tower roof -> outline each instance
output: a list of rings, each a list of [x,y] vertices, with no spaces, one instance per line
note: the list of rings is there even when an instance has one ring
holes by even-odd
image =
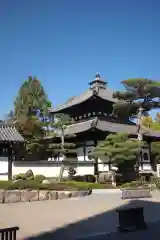
[[[49,111],[52,113],[57,113],[62,111],[66,109],[80,104],[86,101],[91,98],[91,97],[95,95],[96,96],[104,100],[114,103],[117,101],[115,100],[117,99],[113,98],[113,91],[108,88],[108,85],[106,88],[106,82],[102,80],[99,73],[97,73],[94,79],[94,80],[89,83],[90,87],[87,91],[78,96],[73,98],[72,100],[65,103],[54,108]]]
[[[107,82],[102,80],[100,74],[101,73],[97,73],[93,81],[92,80],[89,84],[91,88],[98,87],[107,89],[106,88],[106,86]]]

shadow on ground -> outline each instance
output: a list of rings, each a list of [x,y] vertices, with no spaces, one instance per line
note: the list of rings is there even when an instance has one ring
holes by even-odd
[[[65,239],[65,240],[88,239],[98,240],[107,239],[119,240],[124,239],[136,240],[144,238],[146,240],[159,240],[160,236],[160,203],[152,201],[148,199],[146,200],[133,200],[129,202],[124,201],[124,205],[118,208],[119,209],[122,207],[128,208],[144,206],[144,212],[145,220],[147,224],[148,228],[147,230],[131,232],[132,233],[120,233],[116,232],[116,228],[118,223],[116,220],[117,216],[116,212],[117,208],[111,210],[87,219],[77,222],[68,225],[53,231],[42,233],[36,236],[26,238],[26,240],[52,240],[56,239],[61,240]],[[104,228],[112,230],[110,233],[104,233]],[[88,234],[93,235],[84,239]],[[101,233],[100,235],[92,236],[97,233]],[[115,229],[113,232],[113,224]],[[106,203],[107,205],[107,200]]]

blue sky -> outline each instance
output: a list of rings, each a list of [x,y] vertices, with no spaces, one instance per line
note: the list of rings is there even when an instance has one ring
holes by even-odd
[[[0,68],[1,82],[0,94],[1,98],[0,105],[0,117],[3,117],[13,106],[13,102],[18,90],[23,82],[29,75],[36,76],[41,80],[47,93],[54,106],[59,103],[66,101],[69,97],[77,95],[84,91],[88,86],[88,82],[92,80],[96,72],[100,72],[102,77],[107,80],[110,88],[117,89],[122,88],[120,81],[126,79],[134,77],[146,77],[156,79],[160,79],[160,44],[160,31],[159,27],[160,17],[159,13],[160,5],[159,0],[71,0],[13,0],[0,0]]]

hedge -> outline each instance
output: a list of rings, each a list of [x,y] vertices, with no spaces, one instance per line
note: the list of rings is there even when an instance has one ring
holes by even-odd
[[[69,186],[76,187],[82,189],[80,188],[85,189],[107,189],[116,188],[110,184],[106,184],[106,183],[103,184],[99,183],[83,182],[69,181],[65,181],[65,184]]]
[[[97,183],[79,182],[71,181],[67,181],[59,183],[53,182],[48,184],[44,184],[31,180],[24,180],[22,179],[16,182],[8,181],[0,181],[0,189],[12,190],[17,189],[36,189],[43,190],[41,189],[48,190],[80,190],[93,189],[97,189],[112,188],[112,186],[110,185]]]
[[[19,190],[24,189],[28,189],[33,190],[31,189],[46,190],[58,190],[56,191],[63,190],[72,190],[73,188],[73,186],[67,185],[63,183],[56,183],[44,184],[36,182],[32,180],[21,180],[16,182],[6,181],[0,181],[0,189],[10,190],[19,189]],[[75,191],[76,189],[81,189],[78,187],[74,186]]]

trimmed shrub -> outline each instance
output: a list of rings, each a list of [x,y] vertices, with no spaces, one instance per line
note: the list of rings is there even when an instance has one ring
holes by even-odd
[[[34,175],[29,175],[31,176],[25,177],[28,176],[24,173],[20,173],[14,176],[13,177],[13,181],[20,180],[21,179],[25,180],[26,179],[30,180],[34,180]]]
[[[134,181],[122,184],[121,187],[124,188],[131,188],[144,187],[148,187],[148,184],[146,183],[142,184],[142,182],[138,180],[139,181]]]
[[[46,177],[43,175],[36,175],[35,174],[34,179],[30,179],[33,180],[38,183],[42,183],[44,179],[45,181]]]
[[[0,181],[0,189],[9,190],[19,189],[20,190],[24,189],[33,190],[31,189],[38,190],[53,190],[57,191],[66,190],[83,190],[94,189],[115,188],[111,186],[106,184],[94,183],[84,182],[68,181],[60,183],[54,183],[46,184],[38,183],[32,180],[26,180],[20,179],[16,182],[6,181]]]
[[[66,181],[65,184],[71,186],[75,188],[82,189],[82,190],[85,189],[112,189],[110,188],[114,189],[115,187],[109,184],[92,183],[88,182],[82,182],[70,181]]]
[[[0,189],[6,189],[4,190],[11,189],[9,188],[13,185],[12,181],[0,181]]]
[[[13,175],[13,180],[26,179],[24,177],[24,173],[20,173],[18,174],[14,176]]]
[[[94,175],[91,175],[87,174],[85,175],[81,175],[83,176],[79,175],[73,177],[73,179],[74,181],[79,182],[88,182],[92,183],[96,182],[96,179]]]
[[[96,179],[94,175],[92,175],[86,174],[88,175],[84,175],[84,181],[87,182],[93,183],[96,182]]]
[[[84,176],[78,175],[77,175],[73,177],[73,180],[77,182],[84,182]]]

